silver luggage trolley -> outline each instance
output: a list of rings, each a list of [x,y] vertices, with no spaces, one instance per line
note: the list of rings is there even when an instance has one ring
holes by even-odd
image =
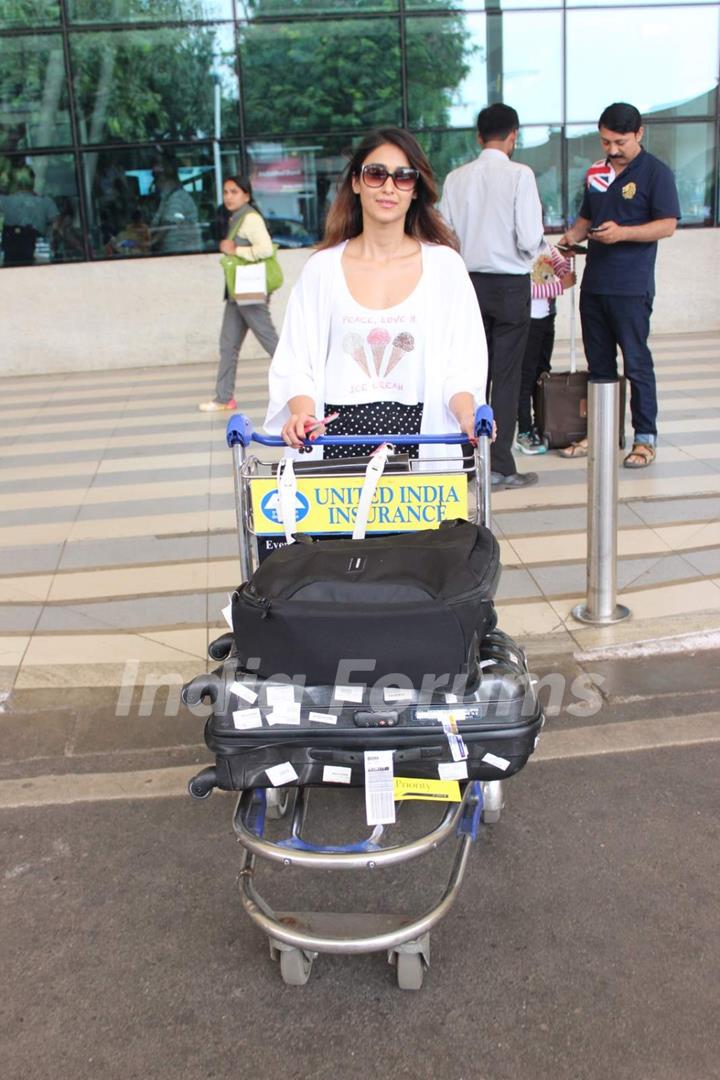
[[[395,968],[400,989],[420,990],[430,959],[430,931],[450,909],[458,895],[472,842],[478,837],[480,823],[498,822],[504,803],[502,780],[467,781],[461,802],[448,805],[439,824],[420,838],[390,846],[380,844],[381,827],[376,827],[369,838],[346,846],[321,846],[309,842],[301,836],[308,802],[306,787],[253,788],[240,792],[233,818],[233,827],[243,851],[239,876],[241,902],[252,922],[268,936],[271,957],[279,963],[281,976],[286,985],[305,985],[316,957],[320,953],[353,954],[384,951]],[[417,858],[438,848],[453,836],[457,844],[447,885],[439,900],[422,915],[349,914],[273,910],[254,885],[259,859],[287,866],[334,871],[375,871]],[[235,414],[228,423],[227,440],[233,454],[241,580],[247,580],[259,565],[257,499],[253,500],[253,485],[264,480],[265,499],[272,486],[275,462],[262,461],[249,452],[253,443],[268,447],[285,448],[281,439],[254,432],[249,418]],[[476,413],[477,444],[471,464],[467,459],[463,473],[460,459],[442,456],[444,446],[466,442],[462,434],[391,436],[324,436],[308,446],[391,443],[398,451],[408,444],[430,443],[438,446],[439,458],[423,460],[422,471],[432,467],[467,479],[469,500],[476,522],[491,527],[489,446],[493,425],[491,409],[484,405]],[[192,797],[205,798],[211,793],[213,769],[202,771],[188,786]],[[280,840],[268,840],[264,834],[266,817],[289,820],[288,836]],[[346,460],[337,459],[321,467],[336,482],[351,475]],[[420,463],[412,460],[405,467],[417,475]]]

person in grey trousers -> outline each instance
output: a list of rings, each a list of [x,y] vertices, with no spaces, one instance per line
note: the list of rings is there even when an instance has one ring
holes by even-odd
[[[225,290],[225,309],[219,341],[220,358],[214,399],[200,404],[199,410],[205,412],[236,410],[235,385],[238,354],[249,329],[253,332],[263,348],[272,357],[277,346],[278,336],[272,321],[267,300],[260,303],[238,306]],[[220,243],[219,249],[223,254],[238,255],[250,261],[268,258],[273,254],[273,245],[263,218],[253,204],[251,183],[246,176],[232,176],[224,180],[223,187],[223,202],[230,215],[227,238]]]

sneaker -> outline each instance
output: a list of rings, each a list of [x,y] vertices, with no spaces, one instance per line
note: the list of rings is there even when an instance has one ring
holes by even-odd
[[[531,431],[518,434],[514,445],[514,449],[527,455],[537,455],[547,453],[547,448],[538,432],[534,428]]]
[[[232,399],[228,402],[218,402],[217,399],[202,403],[198,406],[199,411],[206,412],[229,411],[235,411],[237,408],[237,403],[235,399]]]
[[[493,490],[510,490],[527,487],[536,484],[539,478],[537,473],[532,472],[521,474],[518,473],[506,475],[491,471],[491,486]]]

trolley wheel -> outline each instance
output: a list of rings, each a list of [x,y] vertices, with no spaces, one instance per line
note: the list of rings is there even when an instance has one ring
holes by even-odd
[[[306,984],[310,975],[313,961],[300,949],[291,948],[280,951],[280,970],[283,981],[286,985],[301,986]]]
[[[487,781],[482,783],[483,793],[483,806],[482,819],[484,824],[494,824],[499,822],[505,803],[502,781]]]
[[[422,988],[425,967],[423,956],[419,953],[410,953],[402,952],[396,954],[397,983],[399,988],[405,990],[418,990]]]
[[[296,795],[296,788],[286,788],[280,789],[274,788],[270,788],[266,790],[266,815],[268,819],[275,820],[283,818],[291,811],[295,801]]]

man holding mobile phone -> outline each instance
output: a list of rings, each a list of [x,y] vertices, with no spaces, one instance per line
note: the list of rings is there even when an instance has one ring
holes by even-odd
[[[625,376],[630,384],[630,402],[634,436],[632,451],[624,459],[625,468],[645,468],[656,459],[657,411],[656,382],[652,356],[647,344],[655,289],[654,272],[658,240],[672,235],[681,215],[674,177],[669,167],[642,148],[643,129],[639,111],[628,103],[614,103],[604,110],[597,125],[605,157],[588,168],[580,214],[558,243],[560,249],[589,239],[587,262],[581,286],[580,311],[584,346],[591,381],[617,378],[617,348],[622,351]],[[587,455],[587,439],[560,452],[569,458]]]

